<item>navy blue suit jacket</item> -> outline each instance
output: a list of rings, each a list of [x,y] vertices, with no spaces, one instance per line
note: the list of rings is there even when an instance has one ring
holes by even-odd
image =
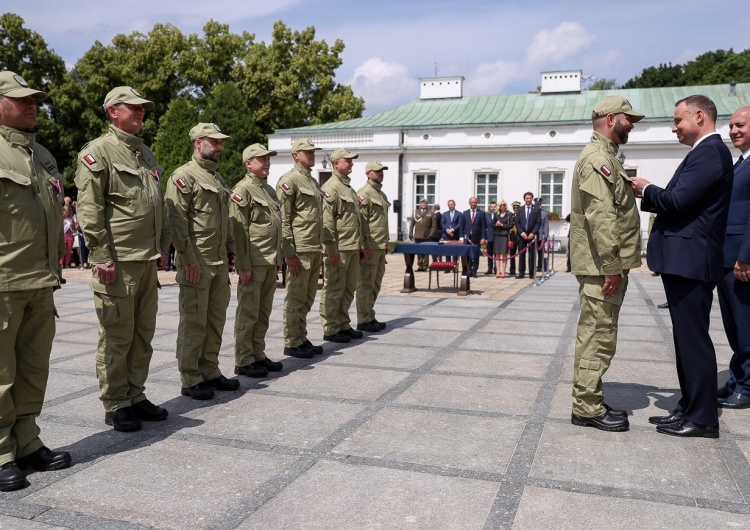
[[[733,176],[732,156],[719,134],[713,134],[700,142],[683,160],[665,189],[652,184],[646,186],[641,206],[642,210],[657,214],[648,242],[647,255],[648,266],[652,271],[700,281],[719,282],[723,275],[723,245],[732,188]]]
[[[529,226],[528,231],[526,228],[526,204],[522,204],[519,208],[515,218],[517,231],[519,238],[522,233],[538,235],[541,227],[541,216],[540,209],[532,205],[531,208],[528,226]],[[527,242],[523,244],[526,246]]]
[[[458,240],[461,236],[463,228],[463,213],[454,209],[453,221],[451,223],[450,214],[450,209],[443,214],[441,219],[442,237],[446,240]],[[446,233],[446,229],[453,229],[454,233],[452,237]]]
[[[745,160],[734,170],[734,180],[728,216],[726,233],[723,250],[725,268],[733,268],[736,261],[750,262],[750,160]]]
[[[463,225],[461,234],[465,239],[469,239],[474,244],[480,244],[481,239],[486,239],[486,219],[485,212],[479,208],[475,212],[475,216],[474,223],[471,222],[471,211],[470,209],[463,212]]]

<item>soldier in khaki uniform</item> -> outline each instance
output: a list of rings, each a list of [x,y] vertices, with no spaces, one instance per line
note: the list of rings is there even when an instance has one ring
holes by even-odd
[[[248,146],[243,152],[243,159],[247,172],[243,180],[236,185],[231,196],[230,213],[236,252],[236,266],[239,276],[237,291],[238,302],[234,329],[235,347],[235,374],[259,378],[283,369],[282,363],[268,358],[265,352],[265,337],[268,330],[277,280],[277,267],[280,263],[281,225],[280,207],[274,189],[267,183],[272,157],[277,155],[277,151],[270,151],[258,143]]]
[[[334,174],[322,187],[325,199],[323,203],[323,245],[325,257],[325,282],[321,293],[320,312],[325,340],[340,343],[346,343],[363,337],[363,332],[352,329],[349,309],[354,298],[360,264],[360,251],[363,247],[363,225],[361,221],[359,199],[349,183],[354,161],[359,156],[344,149],[337,149],[330,155]],[[371,257],[371,251],[365,249],[364,254],[365,259]]]
[[[429,209],[427,200],[422,199],[418,208],[413,214],[410,225],[409,238],[417,243],[426,242],[437,230],[437,225],[436,218],[433,211]],[[429,266],[429,256],[425,255],[418,255],[418,267],[417,272],[427,271]]]
[[[366,167],[367,183],[357,192],[360,203],[362,222],[366,225],[363,247],[371,252],[370,257],[361,259],[359,278],[356,291],[358,323],[357,330],[375,332],[385,329],[386,324],[376,321],[374,306],[380,290],[385,271],[385,257],[387,252],[389,236],[388,219],[388,212],[390,205],[386,196],[381,190],[384,173],[388,168],[378,161],[369,161]]]
[[[217,170],[219,159],[224,149],[223,142],[231,137],[222,133],[214,123],[200,123],[188,131],[194,150],[191,161],[176,169],[167,183],[166,200],[174,245],[179,264],[176,280],[180,287],[179,300],[180,317],[176,352],[182,385],[181,394],[199,400],[214,398],[214,390],[230,391],[239,389],[239,381],[221,375],[218,359],[226,317],[226,311],[231,295],[228,267],[233,265],[234,245],[228,223],[229,215],[229,187]]]
[[[324,349],[320,346],[313,346],[307,337],[307,316],[315,298],[321,265],[322,207],[323,193],[318,184],[311,176],[311,169],[315,163],[315,151],[319,149],[307,139],[300,139],[293,144],[292,153],[295,163],[294,168],[281,177],[276,188],[277,196],[281,202],[282,242],[282,250],[288,269],[284,310],[284,354],[300,358],[310,358],[315,354],[321,354]]]
[[[53,290],[60,287],[62,279],[59,261],[65,250],[62,229],[62,177],[51,154],[35,140],[33,129],[37,123],[37,101],[46,99],[46,93],[31,89],[23,78],[11,71],[0,72],[0,173],[0,226],[5,227],[0,234],[0,491],[12,491],[28,486],[25,474],[19,467],[32,467],[42,471],[62,469],[72,464],[69,452],[52,451],[42,444],[36,420],[42,409],[49,371],[49,360],[55,331]]]
[[[103,107],[110,122],[109,131],[85,145],[79,154],[75,180],[78,191],[78,217],[93,264],[91,281],[100,334],[96,364],[102,401],[106,412],[105,423],[120,431],[133,431],[141,428],[141,420],[159,421],[167,419],[168,411],[151,403],[144,393],[152,351],[151,341],[155,331],[158,299],[157,290],[157,267],[165,263],[169,240],[167,213],[160,185],[162,170],[151,151],[136,134],[142,129],[145,111],[155,106],[130,86],[120,86],[110,91],[105,98]]]
[[[594,133],[579,157],[574,170],[572,186],[572,206],[570,232],[572,272],[578,280],[581,306],[577,332],[574,368],[572,424],[582,426],[590,426],[607,431],[623,431],[629,428],[626,411],[613,409],[604,403],[602,377],[609,367],[616,348],[619,311],[626,291],[629,269],[640,267],[640,219],[629,177],[617,158],[618,146],[626,143],[634,124],[645,116],[634,111],[628,101],[618,96],[608,96],[595,104],[592,116]]]

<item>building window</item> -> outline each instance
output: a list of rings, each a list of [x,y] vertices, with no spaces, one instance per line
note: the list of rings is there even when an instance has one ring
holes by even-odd
[[[487,211],[489,210],[489,204],[498,199],[498,173],[475,173],[475,195],[478,201],[478,208]]]
[[[549,211],[555,211],[562,215],[563,209],[563,190],[564,172],[540,172],[540,191],[539,195],[543,201],[543,206]]]
[[[429,174],[414,174],[414,208],[416,209],[422,199],[426,199],[430,207],[435,203],[436,197],[436,176],[433,172]]]

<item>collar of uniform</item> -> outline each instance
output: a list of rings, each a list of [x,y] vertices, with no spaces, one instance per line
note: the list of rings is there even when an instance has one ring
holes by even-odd
[[[347,176],[343,176],[338,174],[339,173],[334,172],[333,174],[345,185],[349,187],[350,186],[351,178]]]
[[[311,176],[311,169],[309,169],[305,167],[298,163],[295,163],[295,168],[301,173],[309,177]]]
[[[218,168],[219,163],[212,160],[200,158],[193,155],[192,159],[198,166],[205,170],[214,173]]]
[[[377,190],[380,191],[382,187],[382,183],[376,181],[371,179],[368,179],[368,184],[372,186]]]
[[[28,132],[5,126],[0,126],[0,135],[6,139],[10,144],[19,145],[30,148],[33,147],[35,140],[35,133],[31,132]]]
[[[258,186],[264,186],[267,182],[267,178],[262,178],[251,172],[248,172],[247,175],[250,179],[252,183]]]
[[[133,152],[140,150],[143,143],[142,139],[136,136],[130,134],[110,124],[109,129],[117,138],[128,146]]]
[[[617,155],[619,148],[620,147],[605,136],[598,132],[594,130],[592,137],[592,141],[602,144],[606,147],[608,151],[613,157]]]

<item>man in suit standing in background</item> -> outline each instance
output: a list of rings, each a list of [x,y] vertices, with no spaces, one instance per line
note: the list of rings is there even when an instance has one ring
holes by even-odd
[[[540,225],[538,241],[535,245],[537,249],[538,259],[536,272],[547,272],[547,264],[545,263],[544,254],[545,249],[544,247],[549,236],[549,220],[547,211],[542,208],[542,203],[543,201],[541,197],[536,197],[534,200],[534,206],[540,211]]]
[[[455,201],[449,199],[448,204],[448,211],[442,215],[441,219],[442,239],[446,241],[458,241],[461,236],[463,225],[463,216],[461,212],[455,210]],[[446,258],[450,261],[457,261],[457,256],[449,256]]]
[[[487,232],[485,212],[477,207],[478,201],[476,197],[470,197],[469,201],[470,209],[463,212],[463,229],[461,234],[461,238],[465,243],[477,245],[482,245],[486,244],[486,232]],[[476,279],[477,273],[479,263],[479,259],[471,259],[470,275]]]
[[[665,189],[637,177],[632,179],[634,192],[642,199],[642,210],[658,213],[648,243],[647,256],[649,268],[661,275],[672,321],[678,375],[682,396],[675,410],[670,415],[650,417],[649,421],[657,426],[657,432],[676,436],[717,438],[719,434],[716,379],[717,364],[715,350],[709,334],[710,313],[714,288],[723,278],[723,244],[732,189],[733,173],[731,154],[715,128],[718,113],[714,102],[702,95],[692,95],[676,103],[673,130],[679,142],[692,148],[678,168]]]
[[[740,150],[741,155],[734,166],[734,178],[724,245],[724,265],[723,277],[718,284],[718,295],[725,332],[733,352],[729,367],[729,379],[718,392],[718,407],[741,409],[750,407],[750,325],[750,236],[750,164],[746,159],[750,156],[750,107],[744,107],[737,110],[731,117],[729,135],[735,147]]]
[[[529,278],[533,278],[535,274],[536,249],[533,243],[535,240],[541,225],[541,220],[540,209],[532,207],[533,194],[527,191],[524,195],[524,203],[519,209],[516,215],[516,226],[518,235],[519,247],[519,252],[531,244],[526,251],[526,255],[522,254],[517,258],[519,259],[517,280],[523,278],[525,273],[527,258],[529,266]]]

